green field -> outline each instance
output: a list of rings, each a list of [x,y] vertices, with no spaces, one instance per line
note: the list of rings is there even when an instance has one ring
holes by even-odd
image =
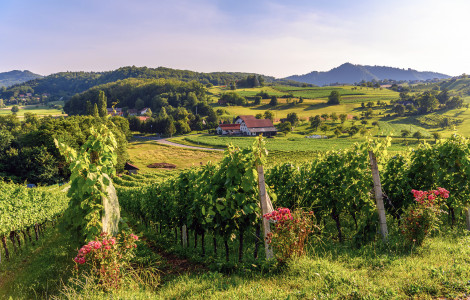
[[[66,116],[63,112],[62,110],[54,109],[44,105],[28,105],[24,106],[19,106],[19,111],[17,112],[17,116],[22,117],[26,113],[30,113],[35,114],[41,116],[46,116],[50,115],[55,116]],[[8,107],[0,109],[0,115],[5,115],[12,114],[11,110],[12,106],[8,106]]]

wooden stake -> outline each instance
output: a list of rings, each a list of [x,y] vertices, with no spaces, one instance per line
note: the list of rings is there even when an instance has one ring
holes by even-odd
[[[188,226],[184,225],[182,227],[182,234],[183,242],[183,246],[185,249],[188,245],[187,231],[187,227]]]
[[[258,178],[260,197],[261,208],[263,216],[273,211],[272,204],[267,194],[266,190],[264,174],[264,170],[262,165],[257,165]],[[262,220],[265,246],[266,258],[268,260],[273,258],[273,252],[270,246],[267,241],[267,237],[270,232],[270,223],[266,218],[262,217]]]
[[[381,185],[379,172],[376,158],[373,151],[369,151],[369,155],[372,174],[373,179],[374,183],[374,191],[377,209],[379,217],[380,232],[384,241],[387,242],[388,238],[388,231],[384,206],[383,199],[383,195]]]

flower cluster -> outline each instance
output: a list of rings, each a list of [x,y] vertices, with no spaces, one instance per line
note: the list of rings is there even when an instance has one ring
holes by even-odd
[[[410,244],[421,245],[425,239],[433,230],[437,230],[439,226],[439,216],[443,211],[439,208],[445,198],[446,200],[449,196],[449,191],[443,188],[437,188],[439,189],[426,191],[413,190],[411,191],[415,199],[416,203],[408,208],[403,217],[403,222],[401,226],[402,234],[406,237],[406,241]]]
[[[137,246],[136,242],[138,239],[138,235],[121,233],[116,237],[111,236],[106,233],[102,233],[92,241],[89,242],[80,248],[77,255],[73,260],[77,263],[76,267],[78,270],[78,265],[85,265],[85,270],[87,269],[93,274],[98,276],[100,284],[105,288],[118,287],[124,271],[130,260],[134,255],[133,251]]]
[[[278,208],[277,212],[275,209],[273,212],[263,215],[263,217],[269,220],[271,220],[279,222],[283,222],[288,220],[292,220],[293,218],[289,209],[287,208]]]
[[[415,199],[419,204],[426,206],[431,206],[438,205],[440,204],[435,201],[438,201],[440,197],[441,198],[446,199],[449,197],[449,193],[450,192],[445,189],[440,187],[436,190],[424,191],[414,190],[414,189],[410,192],[412,192]]]
[[[277,259],[282,262],[284,262],[292,256],[302,256],[305,252],[305,245],[310,235],[318,228],[315,224],[315,218],[313,212],[305,212],[301,210],[296,210],[292,212],[287,208],[278,208],[278,209],[269,214],[265,214],[263,217],[274,222],[274,229],[266,236],[267,243],[272,245],[274,251]]]

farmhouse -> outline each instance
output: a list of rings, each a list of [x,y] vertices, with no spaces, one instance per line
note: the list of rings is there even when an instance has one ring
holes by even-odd
[[[219,125],[216,130],[218,134],[225,135],[231,135],[240,134],[240,124],[219,124]]]

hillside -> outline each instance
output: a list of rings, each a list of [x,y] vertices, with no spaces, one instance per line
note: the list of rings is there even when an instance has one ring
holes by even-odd
[[[39,78],[42,78],[42,75],[36,74],[31,72],[27,70],[23,71],[18,70],[14,70],[12,71],[0,73],[0,87],[8,87],[16,84],[20,84],[25,82]]]
[[[321,72],[315,71],[302,75],[295,75],[287,77],[284,79],[319,85],[327,85],[335,83],[340,83],[351,84],[363,81],[381,80],[410,81],[423,81],[437,78],[442,79],[450,78],[450,76],[444,74],[433,72],[422,72],[411,69],[403,69],[390,67],[380,66],[354,65],[350,63],[345,63],[338,67],[326,72]]]
[[[0,92],[0,98],[8,99],[16,94],[28,92],[39,95],[45,93],[51,95],[54,100],[63,97],[67,99],[74,95],[85,91],[95,86],[129,78],[152,79],[162,78],[169,79],[175,79],[187,82],[195,80],[203,84],[221,85],[225,85],[246,79],[249,75],[258,77],[260,81],[268,83],[277,82],[292,85],[301,85],[301,83],[282,79],[278,80],[273,77],[249,73],[231,72],[223,72],[203,73],[184,70],[179,70],[162,67],[154,68],[127,66],[112,71],[102,72],[63,72],[52,74],[48,76],[12,86],[5,91]]]

